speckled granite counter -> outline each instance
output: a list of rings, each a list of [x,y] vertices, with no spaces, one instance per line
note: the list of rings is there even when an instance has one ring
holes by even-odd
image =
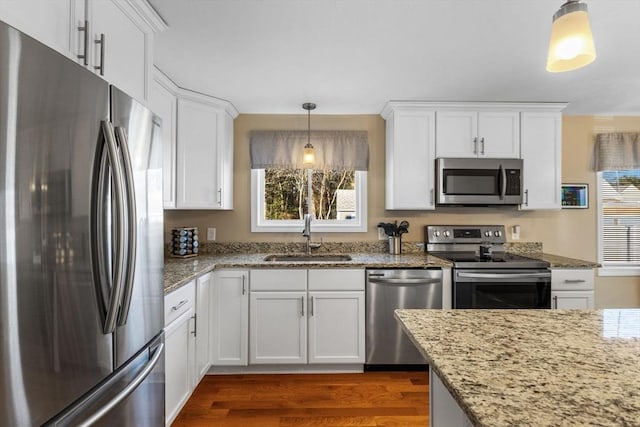
[[[600,266],[598,263],[594,262],[571,258],[539,252],[540,253],[526,253],[525,256],[532,258],[540,259],[549,262],[551,268],[568,268],[582,269],[580,268],[589,269],[596,268]]]
[[[397,310],[396,315],[453,397],[475,426],[640,426],[640,310],[604,310],[600,311],[548,310]]]
[[[268,255],[264,253],[254,253],[250,254],[206,255],[184,259],[168,258],[165,263],[164,280],[164,287],[165,293],[171,292],[202,274],[217,268],[406,268],[439,267],[451,267],[451,263],[425,253],[415,253],[396,255],[392,255],[384,253],[361,253],[349,254],[353,260],[349,261],[277,262],[263,260]]]

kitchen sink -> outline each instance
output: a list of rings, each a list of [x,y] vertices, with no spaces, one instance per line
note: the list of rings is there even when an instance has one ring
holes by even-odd
[[[283,262],[317,262],[319,261],[332,262],[352,261],[352,257],[347,254],[306,254],[296,253],[294,254],[275,254],[269,255],[264,258],[264,261]]]

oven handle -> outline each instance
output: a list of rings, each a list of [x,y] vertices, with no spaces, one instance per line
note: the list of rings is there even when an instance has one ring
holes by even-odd
[[[466,278],[491,279],[510,279],[533,278],[551,278],[551,272],[533,273],[471,273],[457,272],[457,277]]]

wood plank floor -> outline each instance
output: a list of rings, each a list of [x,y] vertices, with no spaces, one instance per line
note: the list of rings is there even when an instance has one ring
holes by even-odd
[[[292,374],[270,375],[207,375],[199,385],[175,421],[172,427],[227,426],[239,427],[316,426],[328,427],[349,426],[393,427],[428,427],[428,372],[367,372],[362,374]]]

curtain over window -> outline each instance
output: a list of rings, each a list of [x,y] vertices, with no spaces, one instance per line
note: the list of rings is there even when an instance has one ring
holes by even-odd
[[[313,169],[320,170],[344,170],[367,171],[369,161],[368,136],[366,131],[311,131],[311,143],[315,148],[316,163]],[[304,146],[308,141],[308,131],[252,131],[250,135],[250,157],[252,169],[305,169],[302,163]]]
[[[640,169],[640,133],[634,132],[619,132],[615,133],[600,133],[595,135],[595,144],[594,161],[595,171]]]

